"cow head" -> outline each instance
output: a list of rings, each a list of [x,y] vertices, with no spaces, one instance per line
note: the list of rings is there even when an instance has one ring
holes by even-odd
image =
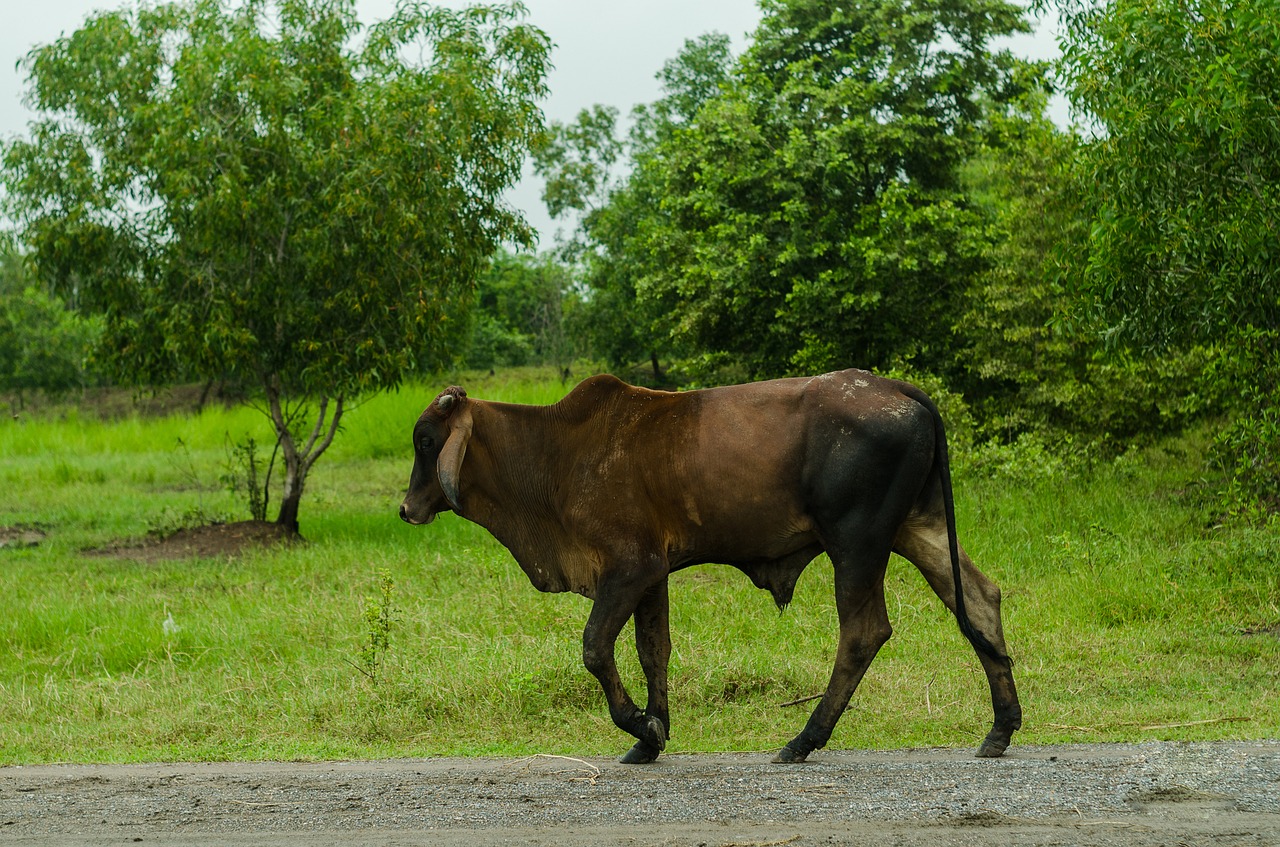
[[[408,491],[400,507],[400,517],[408,523],[418,525],[431,522],[437,513],[447,510],[459,511],[459,475],[472,430],[472,419],[465,390],[451,386],[443,392],[425,409],[413,429],[414,462]]]

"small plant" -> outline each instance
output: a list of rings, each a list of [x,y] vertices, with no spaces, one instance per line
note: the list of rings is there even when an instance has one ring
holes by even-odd
[[[227,456],[220,479],[232,495],[243,492],[247,500],[251,519],[265,522],[269,505],[269,484],[278,448],[278,442],[263,470],[256,441],[250,434],[243,442],[232,443],[228,432],[226,439]]]
[[[374,684],[378,683],[386,657],[390,649],[392,628],[399,620],[394,603],[395,582],[386,568],[378,570],[377,586],[377,597],[365,596],[362,616],[365,629],[365,638],[358,655],[358,661],[351,664]]]

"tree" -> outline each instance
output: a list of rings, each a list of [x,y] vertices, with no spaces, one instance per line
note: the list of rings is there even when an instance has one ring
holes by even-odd
[[[248,0],[231,12],[221,0],[194,0],[93,15],[79,31],[28,54],[29,101],[43,116],[31,126],[32,138],[7,144],[4,154],[9,213],[20,222],[38,276],[78,307],[104,315],[103,355],[119,379],[154,384],[185,378],[226,378],[258,386],[285,459],[279,522],[294,529],[306,475],[337,433],[348,399],[397,384],[421,362],[442,362],[461,303],[492,252],[504,241],[530,242],[532,233],[501,195],[519,176],[526,151],[543,127],[537,100],[546,94],[549,42],[542,32],[524,22],[519,3],[454,11],[401,0],[392,17],[371,27],[360,45],[352,0]]]
[[[574,298],[570,285],[569,270],[552,256],[503,251],[496,255],[490,267],[479,278],[470,312],[472,331],[466,362],[473,367],[489,368],[498,365],[553,364],[561,371],[572,357],[571,343],[565,328],[565,310]]]
[[[970,197],[990,222],[992,232],[985,269],[973,279],[956,332],[961,339],[959,382],[988,430],[1009,440],[1027,431],[1074,424],[1082,381],[1091,353],[1099,346],[1089,338],[1053,320],[1069,302],[1054,262],[1065,241],[1083,239],[1083,217],[1067,171],[1078,142],[1074,134],[1059,131],[1045,113],[1047,99],[1043,92],[1029,93],[1020,108],[988,116],[988,140],[964,165],[962,173]]]
[[[1089,218],[1070,170],[1082,140],[1075,133],[1060,131],[1047,116],[1044,92],[1031,87],[1017,108],[987,117],[988,142],[963,168],[968,193],[990,223],[991,238],[985,267],[964,297],[964,310],[955,331],[960,342],[953,385],[962,389],[986,435],[1008,442],[1028,433],[1054,444],[1070,443],[1123,449],[1136,437],[1177,430],[1203,410],[1209,397],[1193,388],[1202,380],[1205,358],[1203,349],[1171,350],[1158,358],[1137,357],[1106,349],[1095,330],[1061,317],[1072,305],[1071,287],[1082,270],[1076,260],[1089,236]]]
[[[1275,118],[1280,87],[1280,21],[1270,0],[1113,0],[1094,6],[1063,0],[1060,13],[1067,24],[1061,70],[1074,106],[1093,124],[1094,137],[1077,158],[1077,182],[1093,215],[1078,293],[1084,304],[1081,313],[1117,345],[1131,344],[1157,355],[1193,344],[1212,345],[1224,359],[1215,372],[1218,390],[1237,397],[1238,420],[1223,442],[1250,467],[1235,470],[1236,479],[1248,478],[1255,496],[1280,505],[1280,249],[1280,125]]]
[[[697,51],[685,53],[684,74],[670,74],[666,103],[673,118],[655,120],[650,143],[634,153],[632,177],[611,199],[619,226],[604,212],[584,223],[604,265],[632,285],[640,313],[662,328],[669,347],[709,368],[728,364],[746,376],[766,376],[855,364],[877,367],[906,356],[929,368],[947,365],[961,296],[984,262],[984,220],[970,208],[959,181],[959,167],[975,144],[985,100],[1007,97],[1016,61],[987,47],[993,38],[1026,29],[1019,8],[1002,0],[951,0],[921,4],[890,0],[851,5],[819,0],[767,0],[753,44],[736,63],[720,63]]]
[[[646,229],[661,200],[657,148],[693,119],[706,101],[717,96],[729,76],[732,60],[729,38],[714,32],[686,41],[678,55],[665,63],[658,75],[663,97],[633,110],[631,128],[624,138],[619,131],[617,109],[601,106],[583,110],[572,123],[551,125],[547,141],[535,151],[535,171],[547,180],[543,197],[553,218],[578,214],[578,229],[561,251],[567,261],[578,268],[586,293],[575,315],[574,328],[590,349],[617,369],[648,361],[655,382],[665,381],[658,359],[674,351],[667,315],[661,304],[640,297],[637,286],[649,271],[651,259],[644,241]],[[616,167],[629,163],[631,171],[618,175]]]
[[[1155,349],[1178,343],[1215,341],[1240,328],[1280,329],[1280,300],[1275,296],[1280,270],[1280,126],[1276,120],[1276,91],[1280,89],[1280,23],[1273,3],[1262,0],[1113,0],[1098,6],[1078,7],[1064,2],[1066,29],[1062,67],[1073,105],[1093,122],[1094,139],[1080,151],[1078,181],[1094,214],[1083,291],[1099,322],[1113,335]]]
[[[7,233],[0,233],[0,390],[16,392],[20,408],[28,391],[41,391],[55,394],[83,387],[88,379],[85,360],[97,330],[97,323],[67,309],[60,299],[45,292],[33,284],[23,265],[22,256],[15,250]]]

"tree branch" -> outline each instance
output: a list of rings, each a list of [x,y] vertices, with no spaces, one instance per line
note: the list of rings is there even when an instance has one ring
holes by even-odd
[[[338,397],[334,408],[334,412],[327,433],[312,455],[309,444],[307,454],[304,458],[304,466],[308,471],[314,463],[330,446],[336,435],[344,409],[344,397]],[[317,420],[317,429],[323,421],[323,414]]]

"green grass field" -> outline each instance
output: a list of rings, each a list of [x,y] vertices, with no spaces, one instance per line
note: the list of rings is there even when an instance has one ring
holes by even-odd
[[[209,409],[199,415],[103,422],[73,410],[0,424],[0,527],[35,526],[47,533],[41,545],[0,550],[0,765],[16,763],[465,755],[616,755],[631,744],[610,722],[600,693],[579,659],[588,600],[536,592],[505,551],[481,529],[449,514],[424,529],[404,525],[395,514],[409,475],[411,423],[447,380],[372,399],[347,414],[343,432],[309,479],[300,519],[307,544],[255,552],[235,560],[185,560],[151,563],[84,555],[84,551],[204,515],[247,519],[247,506],[219,484],[229,440],[270,441],[265,419],[251,409]],[[1005,590],[1005,622],[1026,717],[1013,743],[1280,737],[1280,527],[1212,526],[1198,500],[1201,442],[1190,437],[1032,482],[977,476],[957,460],[956,494],[961,537],[977,563]],[[829,564],[819,558],[804,575],[786,614],[736,570],[714,566],[689,569],[672,577],[672,750],[775,750],[803,726],[809,707],[778,704],[820,692],[829,673],[836,633]],[[976,746],[989,727],[990,707],[981,668],[946,610],[906,561],[894,559],[887,583],[894,637],[877,658],[831,741],[831,747]],[[551,377],[522,371],[509,378],[461,377],[472,397],[550,403],[566,390]],[[390,643],[370,677],[368,603],[380,598],[384,573],[393,583]],[[643,679],[626,632],[618,654],[634,696],[642,698]]]

